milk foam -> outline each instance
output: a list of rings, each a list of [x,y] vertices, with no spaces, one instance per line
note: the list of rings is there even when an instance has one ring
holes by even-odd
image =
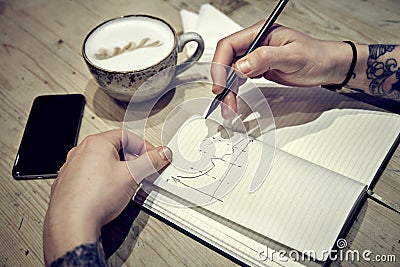
[[[89,60],[95,65],[104,69],[116,71],[130,71],[143,69],[158,63],[171,53],[174,48],[174,35],[171,29],[161,21],[147,17],[133,16],[120,18],[107,22],[99,27],[87,38],[84,49]],[[133,41],[137,44],[145,38],[150,38],[150,42],[160,41],[162,45],[155,47],[145,47],[123,53],[107,59],[97,59],[95,55],[102,48],[112,51],[117,46],[121,48]]]

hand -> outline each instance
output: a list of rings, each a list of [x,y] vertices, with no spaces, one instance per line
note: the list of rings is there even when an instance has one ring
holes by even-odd
[[[138,185],[144,178],[167,165],[171,156],[170,150],[162,147],[156,148],[131,132],[118,130],[114,130],[88,137],[80,144],[69,152],[65,163],[60,170],[58,177],[52,185],[50,202],[44,225],[44,242],[45,260],[47,264],[79,245],[96,242],[100,234],[101,227],[116,217],[127,205],[136,190]],[[119,155],[121,148],[125,151],[127,161],[121,161]]]
[[[214,55],[213,62],[231,66],[232,65],[239,72],[239,76],[245,75],[251,78],[256,77],[263,77],[281,84],[293,86],[317,86],[323,84],[334,84],[343,82],[345,78],[352,59],[352,52],[351,48],[348,44],[341,42],[319,40],[292,29],[276,24],[271,29],[267,36],[260,46],[254,51],[248,55],[241,58],[257,34],[265,21],[260,21],[255,25],[233,34],[219,41]],[[237,112],[237,107],[235,94],[230,92],[223,101],[232,111]],[[213,89],[213,93],[218,94],[223,91],[223,86],[214,84]],[[228,110],[223,110],[222,114],[226,119],[234,115]],[[228,108],[222,104],[222,109]]]

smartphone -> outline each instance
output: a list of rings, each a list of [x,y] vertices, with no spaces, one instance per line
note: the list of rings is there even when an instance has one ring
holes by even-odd
[[[76,146],[80,127],[86,101],[84,96],[80,94],[68,94],[64,95],[44,95],[36,97],[33,102],[12,170],[12,175],[16,180],[28,179],[52,178],[57,177],[59,169],[65,161],[68,151]]]

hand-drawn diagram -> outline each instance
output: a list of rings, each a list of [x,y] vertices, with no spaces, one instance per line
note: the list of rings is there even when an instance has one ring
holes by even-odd
[[[205,165],[212,165],[205,169],[199,168],[200,164],[189,164],[189,170],[186,174],[172,175],[168,178],[164,177],[167,181],[176,185],[190,188],[206,196],[210,197],[210,201],[216,200],[223,201],[219,198],[228,192],[232,184],[235,185],[240,179],[243,173],[242,168],[244,168],[247,161],[247,149],[250,143],[255,141],[251,139],[247,140],[243,139],[238,140],[234,145],[230,144],[230,140],[226,140],[219,137],[212,136],[212,143],[209,139],[205,139],[202,146],[198,151],[204,155],[199,162],[201,162]],[[216,142],[221,143],[217,146],[227,146],[229,151],[223,155],[219,155],[215,153],[209,153],[214,150]],[[204,186],[198,187],[198,185],[203,182],[215,185],[213,186]],[[202,179],[203,181],[199,182],[198,179]],[[196,182],[192,179],[197,179]]]
[[[208,129],[204,124],[204,119],[199,120],[191,120],[191,125],[185,124],[182,129],[187,129],[176,134],[169,143],[169,147],[172,149],[174,157],[172,165],[160,177],[155,184],[171,193],[191,202],[195,205],[201,205],[217,201],[222,201],[222,197],[235,187],[243,175],[249,159],[249,147],[254,140],[241,133],[232,133],[230,137],[223,136],[219,133],[204,138],[204,134],[199,133],[199,129]]]

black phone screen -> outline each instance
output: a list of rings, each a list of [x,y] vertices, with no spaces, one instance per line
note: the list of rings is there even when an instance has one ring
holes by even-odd
[[[60,168],[65,161],[68,151],[76,145],[85,103],[85,97],[80,94],[69,94],[67,95],[46,95],[35,98],[26,125],[24,132],[12,171],[12,175],[16,179],[45,178],[56,177]]]

